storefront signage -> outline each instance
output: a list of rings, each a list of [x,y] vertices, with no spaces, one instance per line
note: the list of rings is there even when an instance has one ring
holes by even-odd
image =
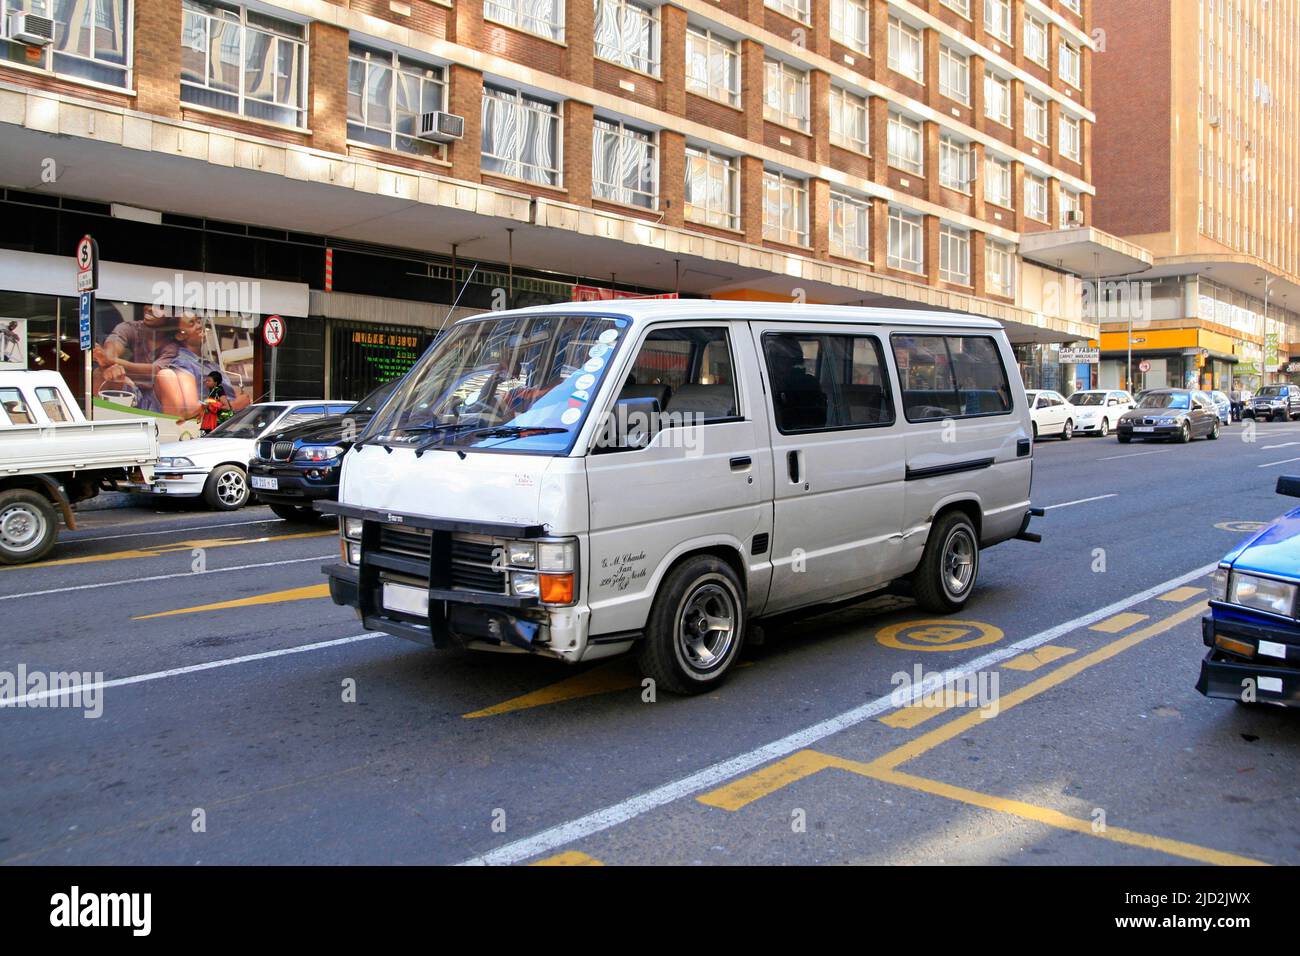
[[[368,332],[354,331],[351,336],[351,342],[356,345],[383,346],[391,348],[403,348],[412,349],[421,347],[421,340],[419,336],[379,332]]]
[[[1062,346],[1059,351],[1059,361],[1064,364],[1100,364],[1100,349],[1085,347],[1070,347]]]

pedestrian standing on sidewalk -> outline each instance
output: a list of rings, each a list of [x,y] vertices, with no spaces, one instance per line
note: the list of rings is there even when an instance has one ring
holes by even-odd
[[[218,426],[221,412],[231,410],[231,404],[222,387],[222,374],[214,369],[208,373],[205,379],[206,396],[200,403],[199,407],[190,415],[177,419],[177,424],[182,424],[196,418],[200,420],[200,435],[205,436]]]

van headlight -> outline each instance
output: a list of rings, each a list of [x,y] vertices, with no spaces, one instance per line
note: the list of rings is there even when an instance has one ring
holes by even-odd
[[[1248,574],[1231,573],[1228,595],[1228,603],[1290,617],[1294,615],[1297,591],[1297,585]]]
[[[340,531],[343,538],[356,541],[360,541],[362,536],[363,524],[363,520],[358,518],[344,516],[341,519]]]
[[[352,566],[359,566],[361,558],[361,547],[360,543],[341,538],[340,541],[340,547],[341,557],[344,562]]]
[[[574,604],[577,594],[578,552],[576,539],[564,539],[553,541],[506,541],[503,546],[503,553],[509,566],[510,593],[520,597],[535,597],[543,604],[561,606]]]
[[[1230,568],[1226,566],[1219,566],[1215,571],[1212,578],[1211,600],[1221,602],[1226,602],[1228,589],[1228,580],[1230,573]]]

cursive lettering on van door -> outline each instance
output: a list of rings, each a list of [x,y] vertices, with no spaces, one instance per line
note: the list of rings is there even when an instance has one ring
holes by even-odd
[[[643,566],[647,557],[644,551],[623,553],[615,556],[602,558],[600,562],[602,575],[599,581],[599,587],[603,590],[612,590],[620,593],[626,591],[634,581],[644,579],[647,575],[647,569]]]

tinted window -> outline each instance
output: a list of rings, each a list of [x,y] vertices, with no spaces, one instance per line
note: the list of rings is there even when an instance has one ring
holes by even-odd
[[[972,415],[1008,412],[1011,407],[1011,395],[1004,368],[994,339],[982,336],[946,336],[946,340],[951,357],[963,414]],[[1064,404],[1064,400],[1059,394],[1053,393],[1056,404]]]
[[[19,390],[15,388],[0,388],[0,406],[3,410],[9,424],[34,424],[35,420]]]
[[[764,351],[772,387],[773,409],[778,430],[785,433],[825,429],[847,428],[893,423],[894,417],[880,343],[875,337],[808,333],[770,333],[764,336]]]
[[[1008,412],[1011,407],[1011,394],[999,352],[993,339],[987,336],[936,336],[895,334],[891,339],[900,378],[905,415],[911,421]]]
[[[681,421],[668,420],[664,424],[703,423],[734,418],[737,414],[736,388],[727,330],[721,327],[654,329],[646,337],[620,393],[620,398],[651,398],[659,402],[660,408],[672,415],[681,416]]]

